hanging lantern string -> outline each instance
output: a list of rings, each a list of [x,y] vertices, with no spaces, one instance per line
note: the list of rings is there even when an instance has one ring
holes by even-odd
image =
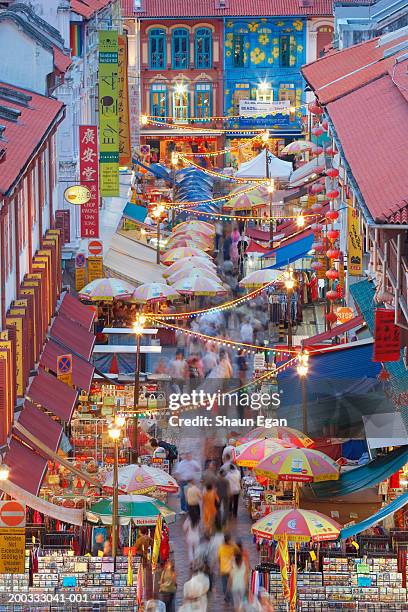
[[[231,128],[227,129],[219,128],[212,128],[200,127],[196,128],[185,124],[174,124],[161,121],[154,120],[147,118],[146,122],[159,127],[164,127],[169,129],[192,132],[196,132],[201,134],[212,133],[218,134],[223,133],[228,133],[232,132],[235,134],[260,134],[264,132],[266,128],[243,129],[239,129]]]
[[[240,183],[266,183],[265,178],[255,179],[234,177],[225,175],[209,170],[190,160],[185,157],[181,154],[179,154],[179,158],[186,163],[202,171],[206,174],[210,175],[223,180],[227,180]]]
[[[209,212],[196,210],[189,208],[180,207],[170,203],[163,203],[163,206],[167,209],[173,209],[193,215],[204,216],[213,219],[219,218],[225,220],[234,220],[247,221],[254,220],[266,222],[273,220],[289,220],[298,218],[300,214],[292,215],[282,215],[264,216],[260,217],[255,215],[250,215],[246,216],[240,215],[235,215],[223,213]],[[302,214],[302,217],[307,218],[316,218],[320,213],[311,213],[309,214]],[[307,229],[306,227],[301,229]]]
[[[267,185],[267,181],[263,182],[265,183],[252,185],[250,187],[243,189],[234,193],[231,193],[225,196],[221,196],[214,198],[196,201],[187,201],[173,202],[173,205],[176,205],[182,207],[197,206],[201,204],[228,201],[234,198],[239,196],[244,195],[257,189],[263,184]]]
[[[189,117],[185,117],[185,121],[197,121],[203,123],[220,120],[243,119],[248,119],[248,116],[239,114],[235,115],[217,116],[206,117],[206,118],[194,116]],[[289,110],[292,112],[307,106],[307,103],[303,103],[299,105],[292,104],[285,110]],[[150,123],[150,121],[157,121],[157,117],[152,115],[145,115],[143,120],[147,119]],[[161,119],[171,121],[175,118],[172,116],[164,116],[159,118]],[[251,113],[251,118],[265,117],[265,113],[253,115]],[[269,113],[271,115],[281,114],[277,112]],[[185,126],[185,124],[172,124],[170,125],[176,125]]]
[[[215,151],[196,153],[182,153],[186,157],[216,157],[232,151],[238,150],[247,146],[257,139],[257,137],[254,137],[243,143],[233,146],[231,146],[221,150]]]

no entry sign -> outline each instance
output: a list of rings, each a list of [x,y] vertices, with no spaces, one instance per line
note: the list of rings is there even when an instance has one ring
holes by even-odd
[[[88,244],[88,250],[90,255],[94,256],[101,255],[103,251],[103,245],[101,241],[99,240],[90,240]]]
[[[25,505],[20,503],[16,501],[4,501],[0,503],[0,527],[24,527],[26,523],[26,509]]]

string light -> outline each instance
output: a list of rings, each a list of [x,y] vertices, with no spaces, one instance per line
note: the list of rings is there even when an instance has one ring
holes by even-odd
[[[246,216],[212,212],[200,211],[189,208],[186,208],[169,203],[165,203],[164,205],[166,209],[175,209],[181,211],[187,212],[192,215],[203,216],[212,219],[247,221],[254,220],[266,222],[273,220],[285,220],[298,219],[300,215],[288,215],[286,214],[282,216],[278,215],[268,216],[262,216],[262,217],[251,215]],[[316,218],[320,213],[311,213],[303,216],[304,220],[307,218]]]
[[[244,129],[239,129],[207,128],[201,127],[195,128],[191,126],[184,124],[179,124],[169,123],[159,120],[148,119],[148,123],[162,128],[178,130],[192,132],[196,132],[202,134],[217,134],[224,133],[251,134],[251,135],[255,133],[259,134],[264,132],[264,128]]]
[[[184,156],[189,157],[214,157],[249,146],[251,142],[257,140],[257,137],[254,137],[240,144],[226,148],[221,150],[208,152],[192,153],[183,153]]]
[[[194,167],[211,176],[213,176],[219,179],[227,180],[235,182],[246,183],[265,183],[265,178],[258,178],[260,179],[252,178],[242,178],[224,175],[220,173],[215,172],[203,167],[189,159],[180,154],[180,158],[186,163]]]
[[[269,181],[267,184],[266,188],[269,194],[273,194],[275,189],[275,186],[274,179],[269,179]]]
[[[301,214],[296,217],[296,223],[299,228],[303,228],[305,225],[305,215]]]

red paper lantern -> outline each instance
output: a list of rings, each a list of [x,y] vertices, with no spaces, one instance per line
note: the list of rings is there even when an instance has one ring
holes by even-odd
[[[335,230],[331,229],[333,230],[328,230],[327,235],[328,239],[332,241],[336,240],[339,236],[339,231],[337,230]]]
[[[326,320],[330,323],[332,324],[336,322],[337,320],[337,318],[336,314],[332,311],[331,311],[327,314],[326,315]]]
[[[337,279],[339,276],[339,274],[337,270],[332,268],[332,269],[327,270],[325,274],[328,279],[333,280]]]
[[[337,220],[339,216],[339,214],[338,212],[334,210],[331,210],[326,213],[326,219],[333,221]]]
[[[334,168],[328,168],[325,173],[327,173],[325,174],[331,178],[334,178],[339,176],[339,172],[338,169]]]
[[[323,206],[321,202],[316,202],[312,204],[311,209],[312,210],[315,212],[320,212],[322,210]]]
[[[330,301],[335,301],[337,298],[338,300],[338,294],[337,292],[333,290],[329,290],[326,294],[326,298]]]
[[[322,153],[324,149],[323,148],[323,147],[315,145],[312,149],[311,147],[311,154],[314,155],[318,155]]]
[[[331,190],[326,193],[327,197],[332,200],[338,198],[338,197],[340,194],[340,192],[336,189],[332,190]]]
[[[321,242],[313,242],[311,248],[316,251],[318,252],[322,252],[324,249],[324,244]]]
[[[336,150],[334,148],[330,146],[325,149],[326,154],[330,156],[334,156],[336,152]]]
[[[316,115],[320,115],[323,114],[323,110],[318,104],[316,100],[308,104],[308,108],[309,112]]]
[[[324,129],[319,125],[313,127],[311,131],[314,136],[319,137],[324,133]]]
[[[326,251],[326,256],[330,259],[334,260],[335,259],[339,259],[341,252],[339,249],[332,248]]]
[[[317,194],[321,193],[324,189],[324,185],[323,185],[320,183],[315,183],[309,187],[309,193],[313,194]]]
[[[322,262],[318,261],[313,261],[311,264],[311,268],[314,270],[319,270],[323,268],[323,266]]]
[[[314,223],[311,225],[311,229],[315,232],[319,232],[323,229],[323,225],[320,223]]]
[[[325,131],[326,130],[328,129],[328,122],[325,118],[321,123],[321,124]]]

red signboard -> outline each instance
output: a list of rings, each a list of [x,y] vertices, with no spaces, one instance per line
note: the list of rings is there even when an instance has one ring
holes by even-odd
[[[80,184],[88,187],[91,193],[91,200],[86,204],[81,205],[81,238],[97,238],[99,235],[99,206],[98,151],[98,140],[97,127],[90,125],[79,126],[80,148]]]
[[[394,310],[380,308],[375,309],[375,338],[373,362],[394,362],[400,360],[400,328],[395,324],[394,319],[395,315]]]

